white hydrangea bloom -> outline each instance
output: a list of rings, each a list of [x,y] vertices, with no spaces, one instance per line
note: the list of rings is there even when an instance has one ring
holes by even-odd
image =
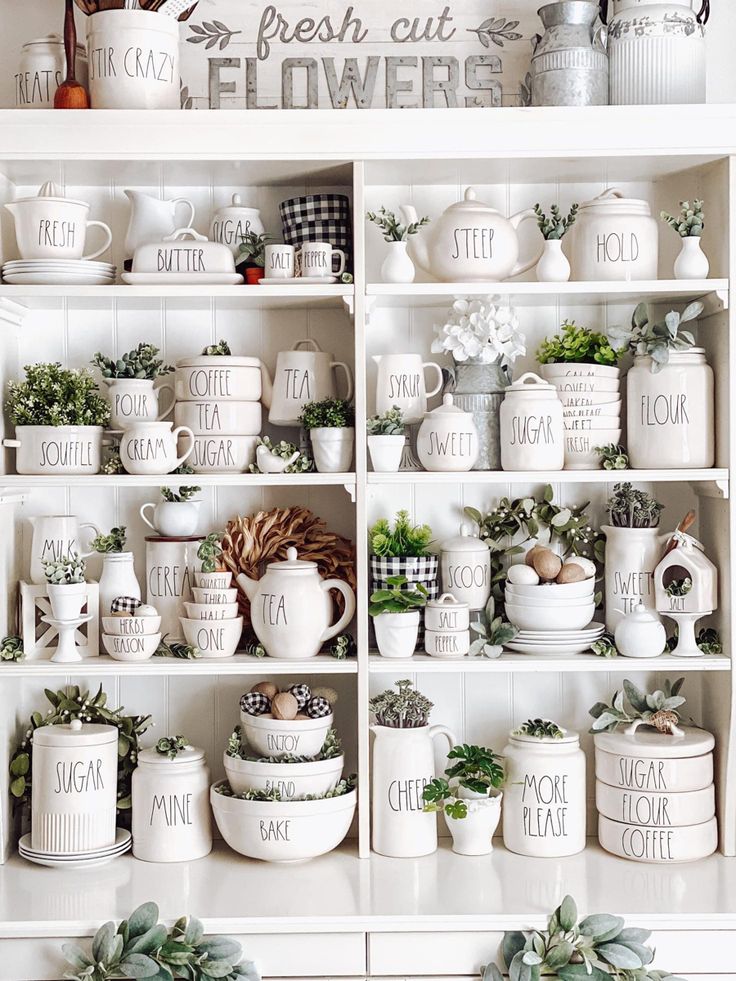
[[[504,298],[496,296],[474,299],[458,298],[454,301],[445,324],[435,326],[436,337],[431,347],[432,353],[450,353],[457,364],[472,361],[487,364],[512,364],[517,357],[526,353],[525,338],[519,329],[519,321],[515,310]]]

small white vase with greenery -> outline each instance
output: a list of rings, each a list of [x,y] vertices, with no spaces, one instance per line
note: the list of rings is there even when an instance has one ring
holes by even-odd
[[[47,591],[54,618],[61,621],[71,621],[79,618],[86,599],[87,591],[85,561],[74,551],[54,561],[45,562],[43,567],[47,582]]]
[[[163,537],[187,537],[195,534],[198,522],[201,501],[193,499],[202,489],[198,486],[187,486],[171,487],[161,487],[161,502],[148,502],[142,505],[139,512],[142,520],[156,535]],[[148,510],[152,508],[152,519],[147,516]]]
[[[578,204],[574,203],[566,217],[561,213],[558,204],[552,204],[549,215],[542,211],[540,204],[534,206],[538,227],[545,241],[544,249],[536,267],[536,277],[539,282],[567,282],[571,274],[571,266],[566,256],[562,250],[562,241],[564,237],[576,221]]]
[[[103,556],[103,565],[99,583],[99,598],[100,616],[110,616],[112,601],[121,596],[127,596],[141,600],[141,589],[135,574],[133,551],[125,551],[126,539],[126,527],[113,527],[109,534],[96,536],[92,541],[90,548]]]
[[[328,398],[323,400],[305,404],[299,420],[301,426],[308,431],[311,439],[313,458],[317,471],[321,473],[345,473],[350,471],[352,460],[355,435],[355,408],[345,400]]]
[[[415,222],[401,222],[393,212],[381,207],[378,212],[367,212],[366,219],[378,227],[390,248],[381,268],[381,279],[383,283],[398,284],[409,284],[414,282],[415,274],[415,266],[408,254],[408,244],[410,236],[417,234],[423,226],[429,223],[430,219],[426,216]]]
[[[417,642],[421,610],[427,603],[427,589],[419,583],[410,587],[406,576],[394,576],[387,579],[385,586],[371,593],[369,611],[372,617],[379,652],[383,657],[397,659],[412,657]]]
[[[680,202],[680,212],[676,217],[662,210],[660,216],[682,239],[681,250],[674,263],[674,278],[678,280],[695,279],[707,279],[710,271],[709,261],[702,249],[701,237],[704,231],[705,219],[702,200],[697,200]]]
[[[111,410],[110,425],[112,429],[122,429],[136,421],[157,421],[165,418],[174,410],[174,386],[166,383],[155,389],[155,379],[174,371],[173,365],[165,364],[159,356],[159,349],[150,343],[140,343],[137,347],[117,358],[106,356],[97,351],[90,363],[100,370],[103,382],[108,385]],[[164,390],[170,393],[169,405],[164,412],[159,412],[159,395]]]
[[[369,418],[366,423],[367,433],[367,443],[374,472],[398,472],[406,442],[406,432],[401,409],[395,406],[383,414]]]

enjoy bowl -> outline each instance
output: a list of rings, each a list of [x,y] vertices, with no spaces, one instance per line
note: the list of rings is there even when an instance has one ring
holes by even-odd
[[[332,759],[303,762],[271,762],[248,760],[231,757],[225,752],[223,759],[226,775],[232,789],[237,793],[244,793],[250,790],[263,790],[278,789],[283,800],[291,800],[309,795],[321,795],[333,789],[340,780],[344,765],[344,756],[340,755]]]
[[[318,756],[335,719],[333,714],[316,719],[277,720],[269,713],[257,716],[241,711],[240,716],[244,739],[254,751],[264,757],[279,759],[288,756],[303,756],[311,758]]]

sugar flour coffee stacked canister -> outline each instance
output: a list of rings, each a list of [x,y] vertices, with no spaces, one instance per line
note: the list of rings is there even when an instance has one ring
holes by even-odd
[[[118,731],[114,726],[87,724],[74,720],[68,724],[38,727],[33,736],[33,748],[31,842],[33,850],[51,854],[88,852],[109,847],[116,841],[117,765]]]
[[[179,749],[174,743],[170,753],[158,748],[163,743],[173,744],[173,740],[167,738],[154,747],[139,752],[137,767],[132,777],[132,818],[133,854],[138,859],[151,862],[175,862],[196,860],[210,853],[212,846],[211,813],[209,803],[210,775],[203,750],[189,745]]]
[[[305,244],[312,242],[329,243],[333,248],[345,254],[345,272],[351,272],[353,260],[352,229],[349,197],[339,194],[323,193],[287,199],[279,205],[285,243],[298,249]]]
[[[203,539],[198,536],[176,537],[171,538],[147,536],[146,541],[146,586],[147,602],[155,607],[161,618],[160,632],[170,640],[183,640],[180,618],[186,616],[186,603],[194,600],[207,602],[206,598],[193,593],[194,574],[202,564],[196,555]],[[206,593],[205,589],[197,593]]]
[[[572,279],[582,281],[607,281],[656,280],[658,275],[659,233],[658,223],[651,215],[650,203],[641,199],[627,198],[619,188],[608,188],[594,199],[580,205],[577,221],[572,232]]]
[[[22,109],[50,109],[54,107],[54,98],[56,90],[66,77],[66,62],[63,39],[55,33],[26,42],[22,47],[19,69],[15,77],[15,107]],[[86,51],[83,46],[77,44],[76,55],[76,78],[86,88],[88,84],[88,77]]]
[[[562,470],[565,462],[565,437],[563,421],[563,409],[554,385],[548,383],[532,372],[526,372],[507,389],[500,411],[502,469],[508,471],[531,471]]]
[[[701,859],[714,852],[718,841],[713,774],[714,737],[705,730],[684,726],[672,734],[651,729],[629,727],[626,731],[596,733],[595,738],[596,786],[596,802],[599,813],[599,840],[604,849],[623,858],[641,862],[666,864]]]

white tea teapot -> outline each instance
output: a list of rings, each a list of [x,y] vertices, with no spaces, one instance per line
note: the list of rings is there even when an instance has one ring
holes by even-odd
[[[350,622],[355,612],[355,594],[348,584],[338,579],[321,579],[316,562],[298,560],[296,548],[289,547],[286,561],[270,562],[261,580],[250,579],[244,572],[237,576],[237,584],[246,594],[251,604],[251,618],[253,629],[269,656],[281,659],[298,659],[316,656],[324,642],[339,634]],[[332,601],[330,595],[332,588],[341,592],[345,600],[345,611],[337,622],[331,625],[332,615]]]
[[[517,230],[522,221],[536,218],[533,209],[527,209],[507,218],[490,206],[477,200],[476,190],[470,186],[465,193],[464,200],[449,207],[433,226],[431,231],[417,237],[413,247],[414,259],[420,267],[442,282],[498,282],[514,277],[535,265],[541,255],[544,242],[527,261],[519,262],[519,244]],[[401,210],[407,223],[417,222],[418,217],[414,206],[402,206]]]

